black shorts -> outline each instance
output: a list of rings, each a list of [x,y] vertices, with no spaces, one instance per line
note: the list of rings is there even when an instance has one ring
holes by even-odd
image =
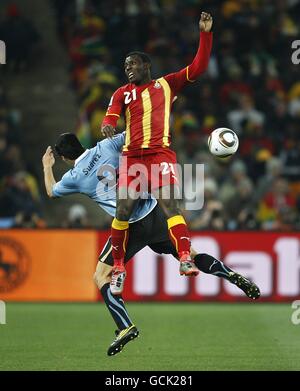
[[[178,257],[176,249],[169,238],[167,222],[166,217],[161,208],[157,205],[151,213],[141,220],[135,223],[131,223],[129,226],[129,237],[125,259],[125,263],[129,261],[133,256],[145,247],[148,246],[155,252],[159,254],[171,254],[175,257]],[[110,236],[99,256],[99,261],[112,266],[113,262],[111,242],[111,238]]]

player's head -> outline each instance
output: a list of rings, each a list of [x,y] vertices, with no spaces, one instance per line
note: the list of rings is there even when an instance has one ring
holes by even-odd
[[[125,60],[124,66],[126,75],[130,83],[133,83],[138,85],[151,79],[151,71],[150,73],[151,65],[151,61],[148,55],[145,53],[137,51],[127,53]]]
[[[75,161],[85,150],[84,148],[79,141],[76,135],[72,133],[64,133],[59,136],[59,137],[54,147],[57,154],[64,160]]]

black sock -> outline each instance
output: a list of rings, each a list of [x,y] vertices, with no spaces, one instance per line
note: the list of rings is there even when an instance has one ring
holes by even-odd
[[[124,302],[121,296],[119,295],[113,295],[110,290],[110,286],[108,282],[100,290],[107,307],[111,314],[119,330],[122,330],[132,325],[133,324],[130,319],[125,307]]]
[[[229,278],[229,273],[234,271],[228,267],[224,265],[224,263],[207,254],[197,254],[194,259],[194,261],[199,270],[203,272],[208,274],[212,274],[227,279]]]

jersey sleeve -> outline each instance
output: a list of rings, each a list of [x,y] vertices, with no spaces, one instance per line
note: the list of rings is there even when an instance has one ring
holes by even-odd
[[[212,47],[212,40],[213,36],[212,32],[200,32],[199,46],[196,54],[191,64],[177,72],[169,74],[164,77],[170,86],[174,93],[176,93],[181,90],[184,86],[190,82],[194,82],[201,74],[205,72],[208,66],[211,51]]]
[[[118,120],[122,111],[124,103],[124,97],[123,90],[124,89],[120,88],[119,89],[115,91],[115,92],[111,98],[106,114],[102,122],[102,126],[110,124],[114,127],[116,127],[117,123]]]
[[[125,132],[122,132],[122,133],[115,135],[111,140],[107,140],[110,141],[113,145],[114,149],[118,151],[118,152],[122,152],[122,149],[124,145],[125,141]]]
[[[53,187],[52,192],[55,198],[56,197],[60,197],[71,194],[78,193],[78,188],[76,178],[76,174],[72,172],[74,170],[71,170],[64,174],[64,175],[59,182],[56,183]]]

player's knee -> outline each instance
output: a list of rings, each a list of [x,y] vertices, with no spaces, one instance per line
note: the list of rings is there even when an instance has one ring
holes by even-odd
[[[99,286],[100,279],[99,278],[97,271],[96,271],[93,276],[93,280],[97,287],[100,289]]]
[[[100,262],[98,262],[95,273],[94,272],[93,279],[94,281],[99,290],[107,283],[110,283],[111,277],[111,271],[112,267],[108,265],[106,265]]]
[[[105,276],[101,274],[96,271],[93,276],[93,279],[95,283],[99,290],[101,290],[101,289],[106,283],[110,283],[110,279],[109,277],[105,275]]]

